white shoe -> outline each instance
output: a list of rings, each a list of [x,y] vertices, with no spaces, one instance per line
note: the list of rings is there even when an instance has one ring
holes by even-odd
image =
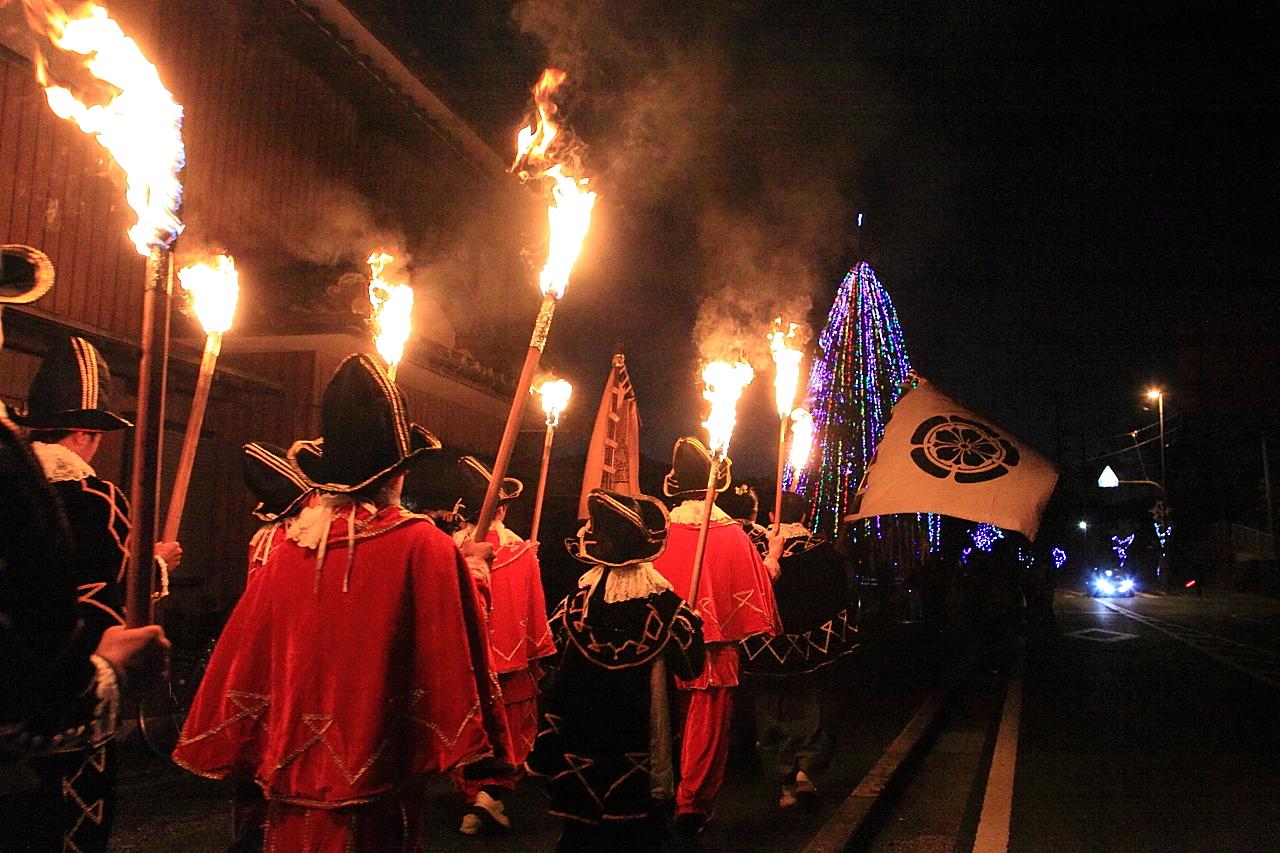
[[[505,814],[504,803],[481,791],[463,816],[458,830],[461,834],[473,836],[486,832],[491,833],[503,833],[510,829],[511,821]]]

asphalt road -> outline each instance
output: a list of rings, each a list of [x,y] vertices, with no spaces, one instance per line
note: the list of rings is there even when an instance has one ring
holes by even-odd
[[[1280,851],[1280,602],[1244,596],[1184,595],[1100,601],[1070,591],[1058,595],[1056,607],[1060,633],[1055,643],[1030,644],[1006,676],[979,671],[946,717],[939,734],[868,848],[878,851]]]
[[[747,730],[736,747],[715,819],[703,834],[704,851],[802,851],[930,696],[946,684],[955,684],[934,729],[905,767],[898,791],[858,847],[881,851],[1280,851],[1280,602],[1244,596],[1145,596],[1108,602],[1060,591],[1057,602],[1059,637],[1048,643],[1019,641],[1009,654],[990,656],[968,671],[974,637],[962,627],[940,635],[917,625],[867,626],[862,650],[829,675],[827,705],[837,736],[832,769],[820,783],[825,797],[818,814],[782,813],[767,757],[756,754]],[[229,796],[226,787],[190,776],[150,755],[133,742],[120,786],[121,807],[112,849],[137,853],[222,851],[229,840]],[[460,802],[444,782],[434,788],[430,850],[540,851],[553,849],[558,832],[535,785],[521,785],[508,805],[515,826],[508,836],[480,841],[455,834]],[[738,707],[747,707],[750,692],[742,690]]]

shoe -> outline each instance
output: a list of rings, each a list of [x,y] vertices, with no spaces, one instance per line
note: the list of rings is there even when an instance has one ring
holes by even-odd
[[[820,795],[812,781],[802,770],[796,774],[793,796],[796,804],[806,811],[816,810],[820,800]]]
[[[692,812],[678,813],[672,825],[674,849],[680,853],[690,853],[699,849],[699,837],[706,822],[706,817],[700,814]]]
[[[501,834],[509,830],[511,825],[510,818],[505,815],[505,809],[502,802],[481,791],[463,816],[458,830],[461,834],[472,836],[483,834]]]
[[[781,795],[778,802],[778,806],[783,809],[787,809],[795,807],[798,803],[797,793],[795,784],[783,784],[781,790]]]

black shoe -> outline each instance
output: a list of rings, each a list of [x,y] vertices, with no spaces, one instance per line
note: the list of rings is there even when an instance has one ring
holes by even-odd
[[[672,827],[674,848],[679,853],[690,853],[699,849],[699,838],[706,821],[705,816],[697,813],[679,813],[676,817]]]

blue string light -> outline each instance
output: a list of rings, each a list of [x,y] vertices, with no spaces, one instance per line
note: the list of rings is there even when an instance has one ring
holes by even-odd
[[[1062,548],[1056,547],[1051,550],[1051,554],[1055,570],[1060,570],[1067,560],[1067,553]]]
[[[1113,544],[1112,549],[1116,554],[1121,568],[1123,568],[1127,560],[1127,551],[1134,541],[1135,534],[1131,534],[1126,537],[1114,536],[1111,537]]]

